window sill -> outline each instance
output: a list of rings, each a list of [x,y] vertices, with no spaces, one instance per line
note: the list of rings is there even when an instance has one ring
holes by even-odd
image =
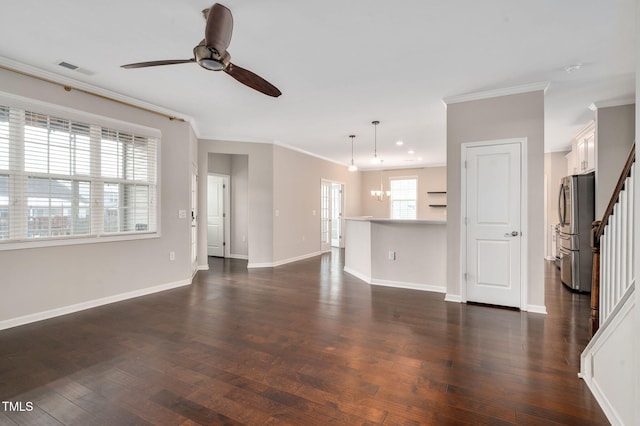
[[[104,235],[97,237],[81,237],[69,238],[69,237],[57,239],[53,238],[47,239],[36,239],[17,241],[12,242],[0,243],[0,251],[38,248],[62,246],[87,244],[104,243],[120,241],[131,241],[158,238],[160,237],[160,232],[148,232],[146,233],[108,235]]]

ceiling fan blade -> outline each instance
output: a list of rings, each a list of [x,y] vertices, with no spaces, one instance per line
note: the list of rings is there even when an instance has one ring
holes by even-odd
[[[252,72],[231,63],[227,67],[224,71],[238,81],[252,88],[269,96],[276,97],[280,96],[282,94],[280,90],[259,76]]]
[[[121,67],[126,69],[141,68],[147,67],[167,65],[195,62],[195,59],[191,59],[169,60],[164,60],[152,61],[136,63],[122,65]]]
[[[207,18],[205,33],[205,43],[206,47],[215,49],[223,57],[230,43],[233,29],[233,18],[229,9],[222,5],[215,3],[209,10]]]

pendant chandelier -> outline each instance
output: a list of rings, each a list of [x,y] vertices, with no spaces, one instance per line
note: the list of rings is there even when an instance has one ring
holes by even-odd
[[[358,169],[354,162],[354,137],[355,139],[356,135],[349,135],[349,136],[351,139],[351,160],[350,164],[348,168],[348,171],[353,172],[358,170]]]
[[[379,189],[371,190],[370,192],[372,197],[378,201],[382,202],[390,197],[392,191],[385,191],[383,187],[382,178],[382,170],[380,173],[380,184]],[[371,158],[371,163],[375,165],[382,165],[383,162],[384,161],[377,156],[377,126],[380,122],[377,120],[371,122],[374,126],[374,155],[372,159]]]
[[[390,198],[391,194],[391,190],[384,190],[383,184],[382,181],[382,171],[380,171],[380,184],[379,189],[371,190],[370,193],[373,198],[380,202],[385,201],[385,200]],[[382,160],[381,159],[380,164],[382,164]]]
[[[375,165],[379,165],[383,162],[382,161],[377,155],[377,126],[380,122],[377,120],[371,122],[374,126],[374,155],[372,159],[371,158],[371,163]]]

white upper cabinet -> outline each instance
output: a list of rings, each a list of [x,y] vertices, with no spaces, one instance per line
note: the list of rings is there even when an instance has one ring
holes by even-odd
[[[582,130],[578,133],[572,142],[572,151],[567,156],[568,174],[585,174],[594,171],[596,166],[595,149],[595,122],[592,121]]]

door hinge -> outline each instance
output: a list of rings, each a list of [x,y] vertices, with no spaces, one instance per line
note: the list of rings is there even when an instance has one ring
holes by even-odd
[[[222,187],[224,189],[226,189],[226,184],[223,184]]]
[[[467,273],[465,272],[463,275],[464,277],[465,282],[467,279]]]
[[[226,213],[223,213],[222,217],[225,218],[226,218]]]
[[[222,245],[225,246],[226,246],[226,242],[223,242]]]
[[[467,166],[467,160],[465,160],[464,163],[464,167],[466,170]]]

